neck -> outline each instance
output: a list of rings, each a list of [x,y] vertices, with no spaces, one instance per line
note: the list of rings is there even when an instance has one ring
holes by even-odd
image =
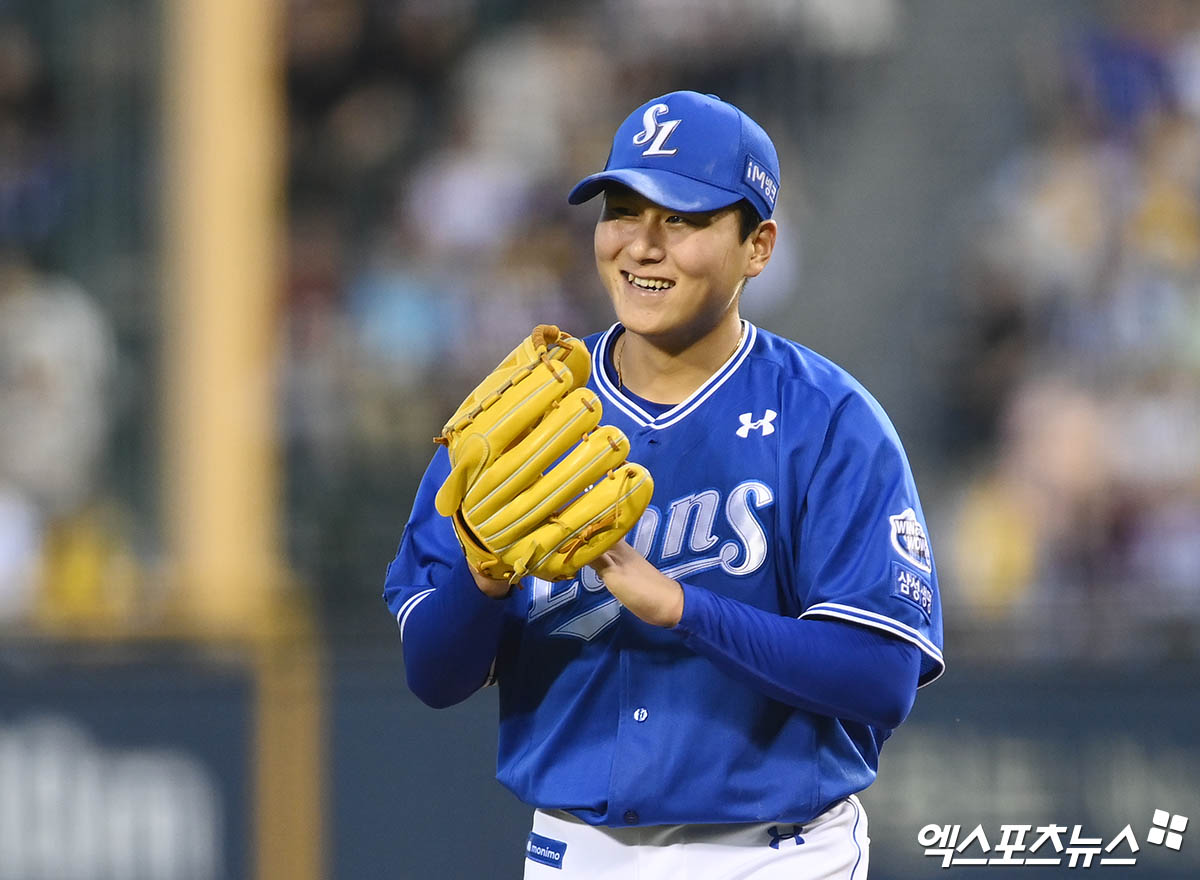
[[[616,342],[614,360],[621,386],[641,397],[656,403],[675,404],[682,402],[708,380],[731,356],[741,342],[742,328],[741,320],[735,312],[703,337],[681,347],[674,347],[626,329]]]

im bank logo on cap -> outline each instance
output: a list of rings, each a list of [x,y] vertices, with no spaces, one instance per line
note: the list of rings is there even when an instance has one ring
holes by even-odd
[[[743,181],[749,186],[758,190],[773,210],[774,209],[779,189],[779,185],[764,164],[752,155],[747,154]]]

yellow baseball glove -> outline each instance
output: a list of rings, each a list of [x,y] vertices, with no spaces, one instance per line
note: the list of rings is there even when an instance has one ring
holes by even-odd
[[[567,579],[622,539],[643,513],[653,493],[653,479],[644,467],[626,460],[630,441],[614,426],[598,427],[602,412],[599,398],[585,386],[590,373],[590,355],[581,341],[550,325],[539,325],[466,399],[435,440],[447,446],[452,468],[436,497],[435,507],[450,518],[471,567],[487,576],[514,583],[527,574],[550,580]]]

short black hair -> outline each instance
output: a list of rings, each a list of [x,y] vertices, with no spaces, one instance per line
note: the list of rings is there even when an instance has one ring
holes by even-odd
[[[740,240],[744,242],[758,227],[763,219],[754,206],[747,199],[742,199],[733,206],[738,210]]]

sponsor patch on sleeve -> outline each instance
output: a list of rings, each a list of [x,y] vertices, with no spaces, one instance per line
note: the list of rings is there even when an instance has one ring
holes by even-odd
[[[917,518],[914,510],[910,507],[899,514],[889,517],[891,528],[891,542],[897,553],[905,560],[923,572],[932,573],[932,558],[928,539],[922,525]]]
[[[531,832],[527,841],[526,854],[527,859],[556,868],[561,869],[567,846],[566,843]]]
[[[927,621],[931,617],[933,599],[932,590],[928,581],[902,564],[893,562],[892,567],[893,578],[892,595],[914,605],[921,610]]]

